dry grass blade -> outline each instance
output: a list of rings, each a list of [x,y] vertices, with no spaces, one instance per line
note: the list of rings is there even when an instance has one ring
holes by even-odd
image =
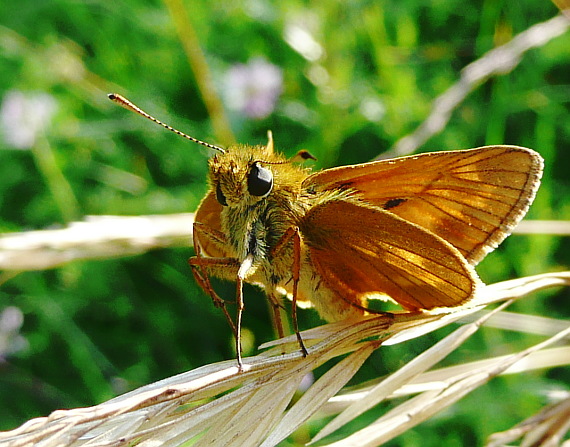
[[[570,221],[557,221],[551,220],[547,221],[543,220],[522,220],[513,231],[514,234],[544,234],[564,236],[570,235]]]
[[[258,445],[262,440],[278,418],[282,414],[297,388],[304,374],[296,372],[281,383],[268,383],[249,395],[239,406],[235,404],[233,411],[216,420],[204,437],[197,442],[196,446],[205,446]],[[269,394],[272,398],[268,399]]]
[[[441,389],[444,383],[453,377],[462,375],[472,371],[487,369],[493,364],[499,364],[507,360],[508,355],[485,359],[445,368],[438,369],[424,373],[411,380],[389,397],[398,397],[428,390]],[[544,368],[550,368],[564,366],[570,364],[570,347],[565,346],[563,347],[556,347],[530,353],[526,358],[519,361],[502,372],[501,374],[516,374]]]
[[[438,369],[422,373],[404,384],[386,398],[391,399],[416,394],[427,391],[439,390],[445,387],[446,382],[454,377],[467,374],[471,371],[489,368],[493,364],[497,364],[507,359],[508,356],[500,356]],[[505,370],[501,374],[515,374],[540,369],[570,365],[570,346],[550,348],[531,353],[525,358]],[[362,402],[378,385],[358,387],[358,390],[341,394],[331,399],[321,411],[332,414],[336,414],[356,402]]]
[[[73,446],[86,445],[120,445],[131,442],[150,442],[154,445],[178,445],[204,433],[208,436],[223,434],[223,439],[216,438],[210,445],[254,445],[252,438],[266,437],[270,428],[274,426],[273,420],[281,415],[292,394],[305,374],[331,358],[360,348],[359,340],[375,335],[387,337],[392,319],[384,317],[376,317],[365,320],[345,323],[344,331],[350,335],[342,338],[336,328],[322,331],[323,339],[313,338],[313,346],[309,346],[309,356],[304,358],[296,345],[283,345],[275,355],[266,354],[245,359],[244,371],[239,373],[234,361],[211,365],[152,384],[91,408],[57,411],[48,417],[35,419],[12,431],[0,434],[0,445],[12,446],[43,445]],[[399,318],[399,324],[403,327],[416,325],[421,317],[413,315]],[[242,423],[252,414],[242,410],[247,407],[256,409],[256,413],[244,430]],[[275,387],[281,387],[282,400],[275,405]],[[259,435],[250,432],[259,428]],[[289,352],[281,354],[281,349]]]
[[[262,447],[267,447],[275,445],[292,433],[304,422],[319,409],[337,392],[348,382],[372,353],[377,346],[377,343],[367,343],[363,347],[340,362],[321,377],[286,414],[275,429],[262,445]]]
[[[467,373],[456,376],[446,381],[441,390],[427,391],[401,404],[365,428],[342,440],[328,445],[338,447],[351,445],[364,447],[379,445],[389,440],[424,421],[438,412],[446,408],[478,387],[486,383],[491,379],[534,352],[544,348],[570,335],[570,327],[547,340],[523,351],[506,357],[483,368],[475,369]]]
[[[501,311],[493,314],[485,324],[486,327],[492,327],[507,330],[515,331],[523,333],[540,335],[551,336],[566,328],[569,325],[567,321],[554,318]],[[470,316],[465,319],[469,320]]]
[[[511,429],[503,432],[493,434],[489,439],[486,445],[488,447],[500,447],[513,442],[522,437],[524,437],[521,447],[538,445],[543,446],[555,446],[559,444],[563,436],[570,428],[570,397],[567,396],[564,400],[546,407],[537,414],[527,419]]]
[[[77,260],[102,259],[143,253],[155,248],[190,246],[192,238],[192,227],[195,215],[188,213],[181,214],[148,216],[88,216],[84,222],[72,222],[66,228],[33,231],[0,235],[0,269],[15,271],[40,270],[54,268]]]
[[[143,446],[175,446],[191,441],[196,445],[275,445],[326,405],[326,401],[350,380],[370,353],[384,342],[401,343],[478,311],[486,304],[512,297],[518,297],[536,290],[570,283],[570,272],[519,279],[487,287],[472,307],[450,312],[433,313],[397,314],[393,317],[377,316],[326,325],[303,332],[309,353],[308,357],[303,357],[294,338],[287,338],[265,345],[270,348],[258,356],[245,359],[244,371],[239,372],[234,361],[210,365],[151,384],[94,407],[54,412],[48,417],[35,419],[10,432],[0,433],[0,446],[113,446],[137,444]],[[356,439],[359,445],[376,445],[419,423],[524,358],[554,342],[554,337],[547,342],[518,354],[494,359],[484,364],[473,363],[471,368],[452,371],[438,378],[438,385],[390,411],[375,424],[345,439],[341,445],[348,445]],[[413,378],[439,360],[444,354],[433,355],[433,348],[384,382],[385,389],[375,390],[385,397],[414,383]],[[322,376],[289,411],[285,411],[303,376],[330,359],[341,355],[348,356]],[[462,327],[437,346],[450,352],[478,326],[477,322]],[[567,330],[556,335],[557,339],[567,335]]]
[[[559,286],[566,286],[570,285],[570,272],[558,272],[556,273],[549,273],[520,278],[489,285],[485,287],[485,304],[489,304],[502,301],[506,299],[515,298],[519,298],[533,292],[544,289]]]
[[[381,402],[401,387],[437,363],[458,347],[468,338],[477,331],[479,327],[491,314],[487,314],[479,319],[475,322],[461,327],[445,338],[421,354],[373,388],[361,399],[355,402],[324,427],[314,438],[311,442],[316,442],[335,431],[358,416]]]

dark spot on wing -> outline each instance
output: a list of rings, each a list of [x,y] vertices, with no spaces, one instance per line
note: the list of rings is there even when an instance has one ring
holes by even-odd
[[[353,182],[342,182],[344,183],[339,183],[335,185],[335,188],[343,191],[347,190],[351,188],[352,188]]]
[[[394,198],[396,199],[391,199],[386,202],[382,207],[383,209],[388,210],[396,207],[405,202],[406,202],[407,199],[401,198]]]

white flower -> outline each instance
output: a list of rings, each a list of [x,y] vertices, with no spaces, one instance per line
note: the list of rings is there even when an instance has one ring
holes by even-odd
[[[247,64],[241,64],[235,65],[226,72],[224,85],[226,102],[229,108],[244,114],[249,118],[260,119],[264,118],[271,114],[283,89],[283,74],[280,68],[260,58],[250,60]]]
[[[17,149],[29,149],[35,144],[38,134],[44,131],[50,123],[53,116],[57,108],[56,100],[50,94],[37,92],[31,93],[26,93],[16,90],[6,92],[0,110],[0,126],[5,142],[10,146]]]
[[[315,62],[319,60],[324,56],[325,52],[323,48],[317,40],[315,39],[310,31],[299,24],[291,23],[286,26],[284,33],[284,39],[291,47],[306,59],[311,62]]]
[[[376,122],[380,121],[384,116],[386,112],[386,108],[382,102],[378,98],[372,97],[366,97],[361,101],[359,109],[360,113],[368,120],[372,122]]]
[[[23,315],[20,309],[14,306],[9,306],[0,311],[0,359],[19,351],[27,348],[28,344],[27,340],[23,336],[18,333],[23,323]]]

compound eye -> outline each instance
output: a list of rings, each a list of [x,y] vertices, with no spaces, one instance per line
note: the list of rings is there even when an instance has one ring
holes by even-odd
[[[220,184],[218,184],[216,188],[216,197],[219,203],[223,206],[227,206],[227,202],[226,198],[221,190]]]
[[[252,166],[248,175],[248,191],[251,195],[259,197],[266,197],[271,191],[273,187],[273,176],[272,172],[268,169],[261,166],[257,163],[254,163]]]

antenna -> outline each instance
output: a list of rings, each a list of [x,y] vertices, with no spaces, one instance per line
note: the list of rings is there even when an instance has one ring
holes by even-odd
[[[108,94],[109,99],[124,108],[134,112],[148,119],[170,131],[191,141],[220,152],[225,154],[226,150],[218,146],[199,140],[184,133],[164,123],[150,115],[121,95],[116,93]]]

